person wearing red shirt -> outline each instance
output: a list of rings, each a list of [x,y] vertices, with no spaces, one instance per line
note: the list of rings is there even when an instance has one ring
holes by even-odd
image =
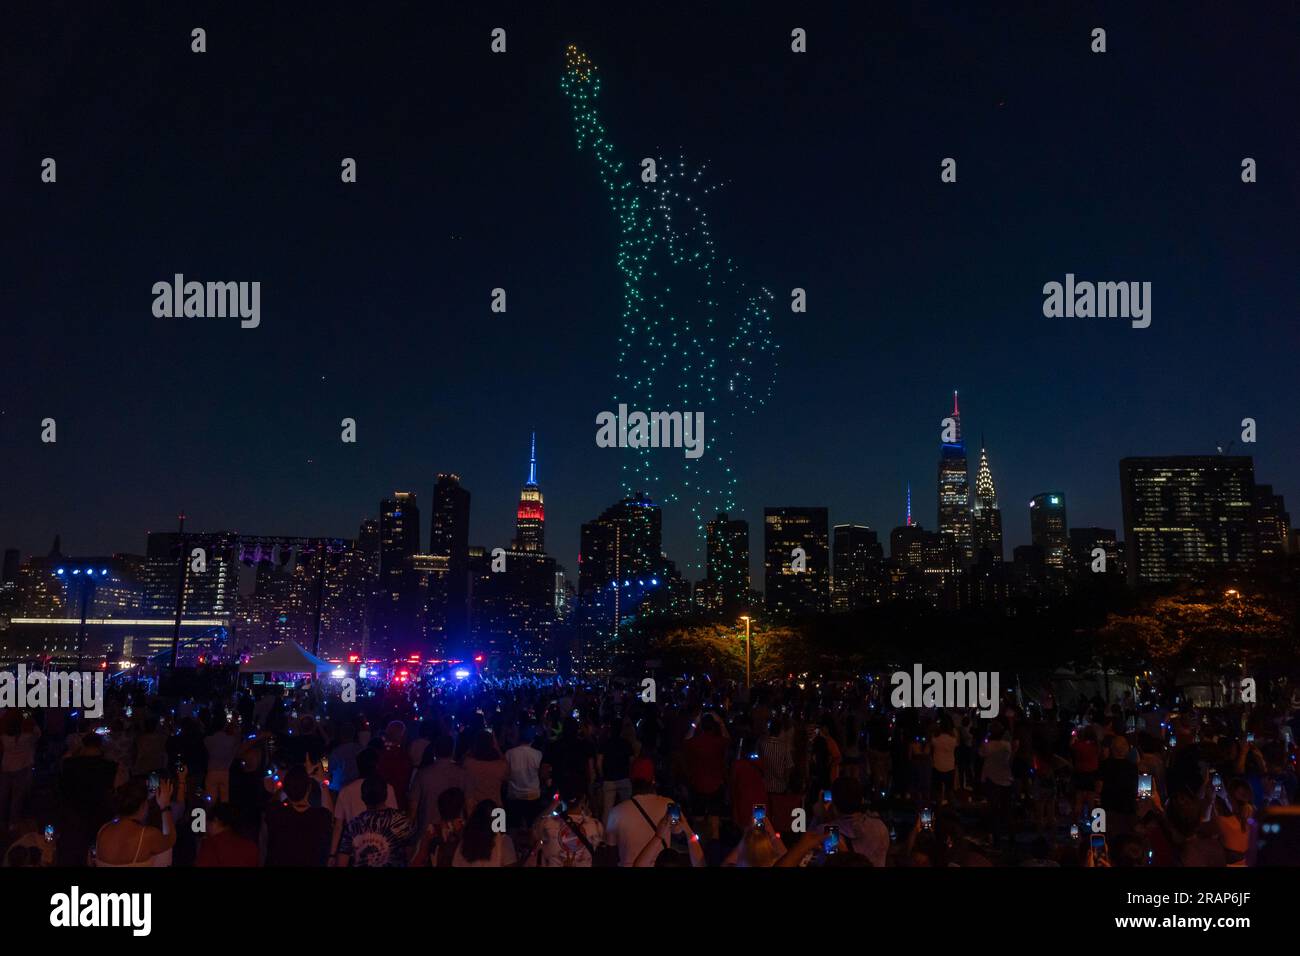
[[[687,781],[692,797],[692,814],[705,820],[704,828],[709,838],[715,838],[719,819],[725,810],[724,793],[728,744],[713,716],[707,713],[700,719],[697,732],[684,742],[683,749]]]
[[[235,814],[231,805],[223,803],[215,806],[210,815],[208,832],[201,841],[195,860],[195,867],[257,867],[259,863],[259,851],[256,843],[239,834],[235,828]]]
[[[1071,743],[1071,752],[1074,768],[1075,805],[1074,810],[1075,819],[1080,818],[1085,809],[1090,809],[1096,797],[1097,776],[1100,764],[1100,751],[1093,730],[1089,727]]]
[[[730,789],[732,804],[732,820],[742,832],[753,823],[753,807],[757,804],[767,804],[767,794],[761,759],[756,753],[740,753],[732,766]]]

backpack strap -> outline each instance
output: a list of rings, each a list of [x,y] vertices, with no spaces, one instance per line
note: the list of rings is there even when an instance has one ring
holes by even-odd
[[[591,856],[593,861],[595,860],[595,850],[593,846],[579,826],[576,825],[566,813],[560,817],[561,819],[577,837]]]
[[[655,836],[659,833],[656,825],[644,808],[638,803],[635,796],[628,798],[637,809],[650,827]],[[666,850],[668,847],[668,843],[660,837],[660,840]]]

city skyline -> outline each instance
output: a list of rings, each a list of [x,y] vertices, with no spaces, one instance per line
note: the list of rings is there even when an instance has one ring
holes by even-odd
[[[382,14],[376,30],[354,37],[330,14],[306,24],[273,10],[251,36],[233,11],[211,11],[207,60],[189,52],[187,14],[163,10],[146,36],[100,12],[85,17],[100,39],[89,52],[40,9],[2,40],[15,147],[0,158],[13,242],[7,251],[10,362],[0,387],[0,456],[7,464],[0,520],[4,544],[43,554],[54,531],[85,554],[130,547],[186,509],[200,526],[350,536],[373,500],[407,487],[427,501],[435,474],[453,468],[474,492],[473,541],[509,543],[517,520],[520,447],[536,429],[547,491],[548,547],[573,573],[581,525],[619,496],[621,452],[595,447],[593,418],[611,404],[623,292],[609,207],[577,145],[560,80],[569,43],[586,50],[602,71],[602,112],[626,158],[683,153],[718,181],[711,233],[775,299],[772,330],[782,349],[772,398],[733,452],[739,518],[758,528],[764,507],[806,503],[884,534],[899,523],[909,483],[917,522],[934,529],[932,475],[945,394],[960,389],[966,437],[983,435],[996,480],[1007,552],[1030,539],[1027,501],[1047,489],[1064,493],[1074,524],[1119,528],[1123,511],[1115,463],[1135,455],[1211,453],[1239,438],[1244,417],[1257,421],[1256,472],[1295,499],[1300,433],[1291,415],[1289,351],[1268,346],[1294,338],[1294,201],[1285,177],[1299,134],[1269,106],[1295,90],[1281,31],[1260,20],[1214,29],[1219,13],[1156,20],[1134,11],[1108,12],[1111,51],[1090,53],[1088,11],[1037,11],[1000,25],[965,10],[917,24],[905,10],[799,13],[814,54],[791,56],[789,13],[758,11],[738,24],[722,10],[693,11],[688,32],[663,19],[596,10],[580,28],[524,8],[509,11],[510,53],[491,55],[486,16],[448,24],[427,10]],[[1152,282],[1153,324],[1043,316],[1042,286],[1068,274]],[[152,283],[175,275],[261,282],[261,324],[152,316]],[[666,507],[665,549],[701,578],[705,551],[692,517]],[[1240,97],[1198,67],[1208,58],[1272,97]],[[66,88],[94,88],[105,74],[116,79],[117,96],[71,109]],[[243,104],[246,122],[218,124],[229,149],[199,150],[228,101]],[[117,122],[117,102],[130,102],[153,121],[140,130]],[[40,158],[59,160],[58,184],[40,183]],[[357,158],[357,183],[339,183],[339,160]],[[1214,127],[1216,142],[1186,142],[1183,129]],[[1242,154],[1259,161],[1258,182],[1240,181]],[[58,421],[58,444],[39,442],[44,418]],[[792,288],[807,290],[808,312],[789,312]],[[341,419],[356,420],[357,444],[339,442]],[[492,289],[508,291],[508,312],[490,312]],[[941,182],[940,161],[957,158],[957,182]],[[51,39],[47,50],[15,41],[34,31]],[[298,102],[314,103],[313,123],[301,123]],[[68,64],[54,80],[43,61]],[[286,95],[263,103],[268,83]]]
[[[511,529],[506,538],[486,540],[475,537],[475,516],[482,522],[479,508],[470,507],[468,494],[464,503],[466,526],[458,534],[466,538],[464,547],[488,550],[499,547],[514,552],[537,552],[554,556],[571,584],[577,584],[580,543],[571,554],[551,552],[545,545],[548,535],[538,475],[537,441],[535,431],[531,437],[525,480],[515,500]],[[915,514],[910,501],[910,486],[904,490],[904,502],[896,522],[883,526],[856,520],[852,515],[841,515],[824,505],[811,504],[817,496],[803,496],[804,504],[787,505],[763,504],[758,522],[749,521],[743,508],[727,515],[733,521],[744,521],[753,527],[763,528],[762,514],[777,509],[819,509],[825,512],[827,530],[847,526],[871,529],[883,544],[892,530],[910,527],[951,536],[940,524],[943,517],[943,496],[952,479],[951,463],[955,448],[962,447],[959,422],[957,443],[939,442],[939,502],[935,510],[936,521],[930,524]],[[1035,509],[1048,504],[1072,511],[1067,494],[1058,490],[1040,491],[1024,504],[1025,520],[1029,533],[1023,540],[1008,538],[1002,532],[1002,516],[1008,510],[993,490],[994,481],[986,450],[983,443],[964,512],[978,532],[981,501],[995,515],[999,552],[995,552],[994,561],[1009,561],[1017,546],[1039,544],[1041,532],[1034,529]],[[449,545],[442,541],[434,543],[437,524],[437,500],[450,478],[458,492],[461,486],[459,473],[439,472],[433,477],[433,487],[424,493],[418,490],[394,490],[383,495],[374,513],[357,516],[353,529],[369,521],[382,530],[386,509],[412,499],[414,516],[400,533],[406,540],[402,553],[438,554]],[[1117,520],[1100,524],[1062,518],[1053,533],[1059,536],[1060,554],[1049,557],[1049,565],[1065,567],[1068,549],[1066,539],[1071,529],[1086,530],[1108,528],[1116,532],[1122,545],[1126,517],[1122,510]],[[1253,457],[1220,455],[1162,455],[1128,456],[1116,463],[1118,486],[1135,462],[1187,459],[1218,460],[1226,464],[1247,459],[1253,464]],[[79,549],[63,528],[50,531],[51,539],[68,546],[70,555],[143,555],[146,551],[120,547]],[[750,538],[750,577],[754,591],[764,593],[765,560],[762,545]],[[357,533],[328,533],[315,529],[258,529],[255,533],[269,537],[302,535],[357,540]],[[675,561],[687,581],[694,585],[707,580],[707,565],[696,569],[665,545],[663,555]],[[431,501],[435,510],[427,536],[421,531],[419,501]],[[0,540],[0,550],[17,549],[21,560],[50,554],[50,548],[26,550]],[[195,533],[239,533],[240,525],[196,528]],[[1253,474],[1255,485],[1271,495],[1276,483],[1260,481],[1257,471]],[[978,560],[978,549],[964,558],[959,553],[955,559],[960,567]],[[157,527],[144,532],[146,536],[169,533],[169,527]],[[661,512],[666,526],[671,510],[651,499]],[[581,526],[594,516],[589,516],[579,523],[574,536],[581,538]],[[379,571],[381,582],[386,573],[382,559]],[[1283,503],[1287,496],[1284,491],[1276,496]],[[178,517],[193,518],[183,511]],[[548,533],[555,540],[555,528]],[[382,541],[378,553],[385,553]],[[965,462],[965,450],[959,453]],[[969,463],[965,472],[970,477]]]

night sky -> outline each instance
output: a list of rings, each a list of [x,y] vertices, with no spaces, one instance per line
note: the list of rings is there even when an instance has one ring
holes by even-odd
[[[424,545],[435,472],[457,471],[473,494],[472,543],[508,544],[532,428],[537,431],[549,550],[575,573],[580,526],[619,497],[619,451],[595,447],[595,414],[610,407],[621,300],[616,228],[589,156],[578,154],[560,81],[566,43],[579,44],[601,69],[603,118],[624,161],[679,150],[726,183],[710,208],[714,237],[748,282],[773,290],[780,356],[775,395],[736,459],[757,569],[764,505],[828,505],[832,522],[865,522],[882,533],[901,523],[908,480],[918,520],[933,528],[940,422],[959,388],[973,480],[981,433],[986,437],[1010,548],[1028,540],[1028,498],[1046,489],[1065,493],[1070,524],[1121,527],[1118,462],[1125,455],[1210,453],[1227,441],[1256,458],[1256,477],[1300,505],[1296,367],[1300,8],[1293,4],[814,4],[692,3],[194,5],[189,11],[50,2],[11,4],[0,14],[0,301],[4,316],[0,396],[0,545],[43,554],[58,531],[67,553],[143,552],[146,531],[171,529],[183,507],[193,528],[349,536],[393,489],[418,493]],[[1153,324],[1139,331],[1121,319],[1044,319],[1042,285],[1070,272],[1082,279],[1152,282]],[[154,319],[151,286],[180,272],[195,280],[262,282],[262,327],[243,331],[237,319]],[[665,512],[666,550],[682,564],[693,560],[687,515]],[[789,289],[808,289],[809,314],[790,314]],[[1259,443],[1240,445],[1240,420],[1258,420]],[[341,158],[358,159],[358,184],[340,183]],[[40,443],[40,419],[57,419],[58,444]],[[358,444],[339,441],[341,418],[358,420]],[[958,183],[940,183],[940,160],[958,159]],[[509,312],[488,311],[494,286],[507,288]],[[42,157],[58,160],[58,184],[40,182]],[[794,26],[808,30],[809,53],[789,51]],[[1094,26],[1107,28],[1108,53],[1089,52]],[[508,30],[508,53],[489,52],[494,26]],[[189,52],[194,26],[206,28],[208,53]],[[1258,183],[1240,182],[1244,156],[1258,160]]]

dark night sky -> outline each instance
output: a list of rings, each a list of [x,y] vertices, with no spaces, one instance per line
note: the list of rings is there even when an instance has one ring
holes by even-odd
[[[473,494],[472,541],[492,547],[508,541],[531,428],[538,432],[550,551],[575,571],[579,526],[618,497],[618,452],[594,447],[594,414],[609,407],[620,300],[615,227],[588,156],[577,154],[560,80],[566,43],[579,43],[601,68],[603,117],[625,162],[679,148],[727,183],[710,212],[716,240],[749,280],[777,292],[778,397],[738,456],[742,504],[759,550],[763,505],[828,504],[832,522],[863,521],[886,534],[901,518],[907,480],[922,524],[934,526],[939,421],[959,387],[973,471],[981,432],[987,438],[1010,548],[1028,539],[1027,499],[1040,490],[1064,491],[1071,525],[1120,525],[1118,461],[1123,455],[1209,453],[1257,418],[1256,476],[1299,502],[1296,391],[1300,16],[1295,4],[1071,4],[773,5],[695,0],[684,4],[364,4],[205,4],[124,14],[99,4],[12,3],[0,15],[0,243],[3,361],[0,371],[0,544],[42,554],[58,531],[69,554],[143,550],[145,531],[171,528],[182,506],[196,528],[349,535],[392,489],[417,491],[426,524],[435,471],[457,470]],[[199,280],[261,280],[262,327],[243,331],[234,319],[154,319],[150,286],[178,272]],[[1071,270],[1082,279],[1153,282],[1153,323],[1143,331],[1120,319],[1044,319],[1041,286]],[[691,558],[685,514],[665,514],[669,555]],[[809,314],[788,312],[791,287],[809,289]],[[359,183],[339,183],[341,157],[358,158]],[[1109,53],[1089,53],[1091,27],[1107,28]],[[358,419],[359,444],[338,441],[342,417]],[[958,158],[958,184],[939,183],[942,157]],[[793,26],[809,30],[809,54],[789,52]],[[508,54],[488,52],[492,27],[508,29]],[[1241,157],[1258,159],[1259,183],[1240,183]],[[509,312],[488,311],[491,287],[508,289]],[[38,181],[43,156],[58,160],[58,185]],[[58,444],[41,445],[39,421],[57,419]],[[208,53],[189,52],[193,26],[208,29]]]

